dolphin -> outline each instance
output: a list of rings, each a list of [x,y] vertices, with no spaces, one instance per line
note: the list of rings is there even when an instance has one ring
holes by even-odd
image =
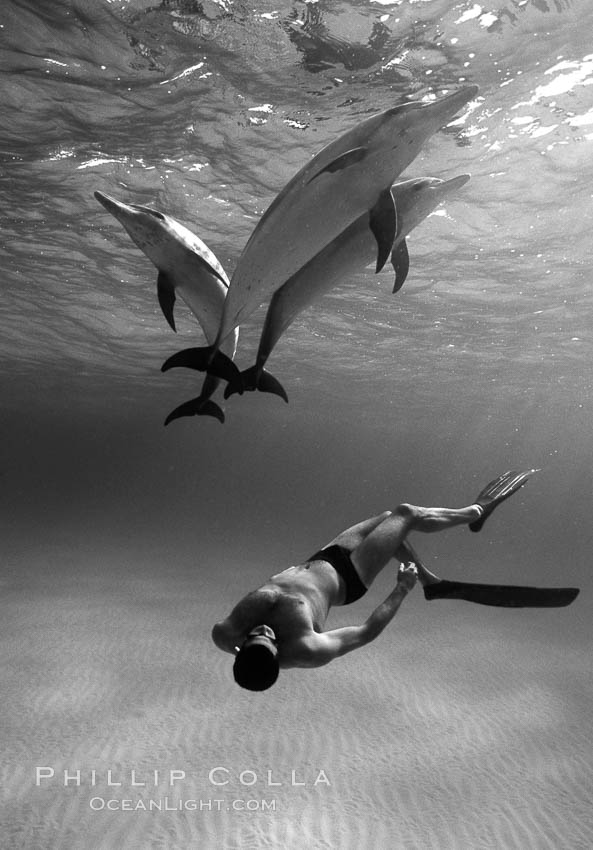
[[[184,366],[211,372],[222,343],[252,312],[363,214],[368,214],[368,225],[377,243],[377,272],[381,269],[389,257],[397,229],[396,211],[390,189],[396,178],[414,159],[428,137],[451,120],[463,105],[476,96],[478,86],[468,86],[430,103],[413,102],[396,106],[368,118],[326,146],[299,171],[272,202],[256,226],[239,259],[231,281],[216,339],[212,346],[173,356],[162,367],[164,371],[175,366]]]
[[[275,393],[288,402],[287,395],[279,382],[265,370],[264,366],[279,338],[299,314],[315,300],[341,282],[346,275],[360,271],[373,259],[374,241],[368,227],[367,215],[363,215],[334,240],[276,292],[270,302],[260,340],[255,365],[241,373],[243,389]],[[394,184],[391,190],[397,212],[398,227],[391,253],[391,260],[395,273],[394,293],[400,290],[409,271],[409,260],[406,242],[407,235],[431,213],[445,197],[465,184],[471,178],[467,173],[447,180],[429,177],[411,179]],[[225,391],[225,398],[238,391],[237,382],[230,382]]]
[[[137,246],[142,250],[158,269],[157,294],[162,311],[171,328],[175,331],[174,307],[177,292],[196,317],[209,344],[215,340],[229,284],[229,280],[222,266],[214,254],[195,234],[171,217],[148,207],[123,203],[97,190],[94,197],[121,223]],[[213,369],[205,378],[200,396],[182,406],[185,412],[178,415],[189,415],[188,410],[195,415],[210,415],[224,422],[223,410],[210,397],[218,386],[220,377],[236,380],[240,374],[232,360],[235,354],[238,337],[237,328],[221,346],[225,358],[223,374],[217,375]],[[178,417],[174,410],[164,423],[166,424]]]

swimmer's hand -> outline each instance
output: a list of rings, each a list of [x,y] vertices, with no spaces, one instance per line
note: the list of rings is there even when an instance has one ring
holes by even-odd
[[[412,590],[415,585],[418,578],[418,574],[416,566],[412,563],[408,563],[400,566],[398,574],[398,587],[408,592]]]

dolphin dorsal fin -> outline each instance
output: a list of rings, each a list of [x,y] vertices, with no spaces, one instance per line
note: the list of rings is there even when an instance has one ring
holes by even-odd
[[[361,161],[367,154],[367,147],[358,147],[353,149],[349,150],[342,154],[332,161],[312,177],[306,182],[310,183],[324,173],[335,173],[351,166]]]
[[[157,293],[159,304],[166,319],[173,331],[176,331],[174,316],[173,311],[176,298],[174,286],[165,272],[160,271],[157,280]]]
[[[392,251],[391,258],[391,262],[395,271],[395,277],[394,286],[392,292],[397,293],[403,285],[407,277],[409,270],[409,256],[405,237],[400,244]]]
[[[378,250],[376,269],[376,273],[382,269],[388,258],[395,239],[397,228],[397,218],[396,207],[391,190],[390,187],[381,193],[374,207],[369,212],[369,226],[377,242]]]

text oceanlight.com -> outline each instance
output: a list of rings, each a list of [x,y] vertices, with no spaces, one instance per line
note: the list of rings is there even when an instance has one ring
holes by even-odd
[[[108,799],[98,796],[90,798],[89,807],[94,811],[145,811],[149,812],[158,811],[186,811],[209,812],[236,811],[249,812],[260,811],[277,811],[277,801],[273,799],[234,799],[230,800],[222,799],[184,799],[176,800],[168,798],[130,799]]]

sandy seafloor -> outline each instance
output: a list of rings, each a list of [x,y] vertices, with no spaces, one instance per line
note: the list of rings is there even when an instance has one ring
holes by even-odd
[[[0,847],[7,850],[242,850],[252,848],[348,850],[588,850],[593,844],[591,579],[593,299],[591,289],[593,66],[589,36],[593,15],[586,0],[508,2],[500,6],[458,2],[236,4],[229,2],[7,2],[0,9],[2,237],[0,478],[2,559],[0,633],[2,671]],[[270,362],[291,402],[257,393],[225,403],[226,424],[197,417],[162,426],[166,413],[196,392],[195,375],[159,372],[164,357],[201,339],[191,314],[180,305],[175,339],[155,303],[155,270],[92,196],[95,189],[166,211],[197,231],[230,271],[264,208],[309,155],[370,112],[449,90],[462,83],[478,83],[481,95],[460,124],[432,138],[406,175],[471,173],[472,181],[412,235],[410,279],[394,299],[389,274],[358,273],[300,318],[281,341]],[[246,592],[282,567],[297,563],[349,524],[402,502],[462,506],[504,468],[542,469],[476,536],[463,529],[413,539],[429,567],[452,579],[581,587],[573,606],[556,610],[503,610],[447,601],[426,603],[417,589],[377,642],[320,670],[287,671],[265,695],[243,692],[232,683],[231,663],[210,641],[211,626]],[[333,611],[328,626],[362,622],[394,585],[395,566],[354,606]],[[242,328],[241,366],[252,362],[263,312]]]

